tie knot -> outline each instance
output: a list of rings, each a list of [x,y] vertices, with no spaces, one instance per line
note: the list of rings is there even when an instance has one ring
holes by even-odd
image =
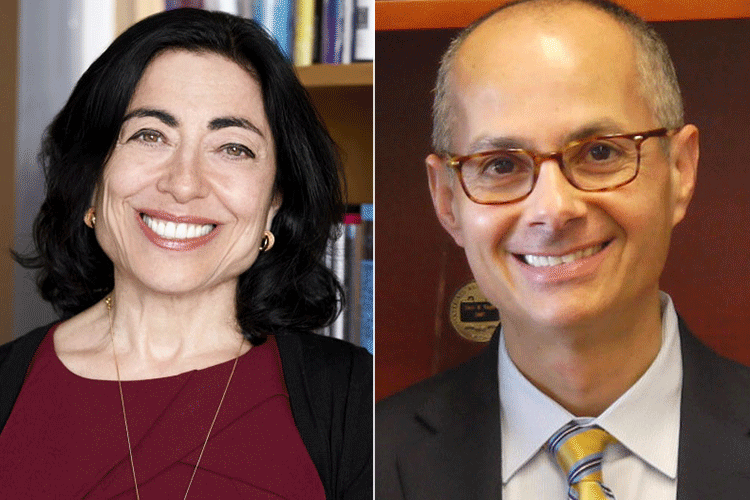
[[[566,475],[569,485],[574,485],[583,481],[601,484],[602,480],[601,465],[602,455],[606,446],[618,442],[615,438],[601,428],[595,427],[583,427],[571,421],[554,434],[548,442],[549,451],[555,456],[561,468]]]

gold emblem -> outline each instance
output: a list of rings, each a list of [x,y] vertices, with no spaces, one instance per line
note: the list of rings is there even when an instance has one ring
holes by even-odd
[[[499,311],[491,304],[480,290],[475,281],[471,281],[456,292],[451,302],[450,309],[450,320],[455,330],[466,339],[473,342],[488,342],[500,322]]]

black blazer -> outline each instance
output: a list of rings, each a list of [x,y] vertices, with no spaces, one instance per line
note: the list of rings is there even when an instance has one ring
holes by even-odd
[[[318,472],[328,499],[369,500],[372,496],[372,358],[366,350],[339,340],[312,334],[284,334],[276,336],[285,381],[289,394],[293,417],[307,450]],[[33,355],[51,325],[46,325],[0,347],[0,433],[7,421],[20,390]]]
[[[478,356],[454,369],[420,383],[376,405],[376,495],[378,499],[480,500],[501,499],[501,441],[497,368],[499,335],[495,335],[487,349]],[[677,484],[677,500],[747,500],[750,495],[750,369],[720,357],[699,342],[680,319],[679,326],[682,350],[683,378]]]

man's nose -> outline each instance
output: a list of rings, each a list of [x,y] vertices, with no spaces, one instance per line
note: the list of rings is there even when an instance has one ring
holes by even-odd
[[[205,160],[201,155],[198,147],[190,147],[186,145],[182,145],[176,149],[173,156],[165,166],[164,170],[157,184],[157,189],[170,195],[179,203],[186,203],[192,199],[205,197],[208,193],[208,184],[205,178]]]
[[[573,186],[567,179],[563,173],[557,159],[547,159],[542,162],[539,168],[539,175],[531,192],[524,202],[527,207],[525,211],[527,220],[530,225],[543,225],[555,230],[562,229],[569,221],[583,217],[587,209],[586,204],[581,196],[582,192]]]

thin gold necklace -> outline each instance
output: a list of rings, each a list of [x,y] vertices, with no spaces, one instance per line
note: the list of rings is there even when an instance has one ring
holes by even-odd
[[[109,321],[113,352],[122,407],[122,410],[128,445],[129,454],[135,489],[137,499],[140,499],[134,464],[132,449],[127,419],[119,369],[114,344],[113,323],[112,314],[113,299],[111,295],[105,298],[105,303],[107,307]],[[185,493],[184,499],[186,499],[209,438],[235,371],[244,341],[243,336],[230,375],[213,419],[210,426],[205,440],[195,466]]]

